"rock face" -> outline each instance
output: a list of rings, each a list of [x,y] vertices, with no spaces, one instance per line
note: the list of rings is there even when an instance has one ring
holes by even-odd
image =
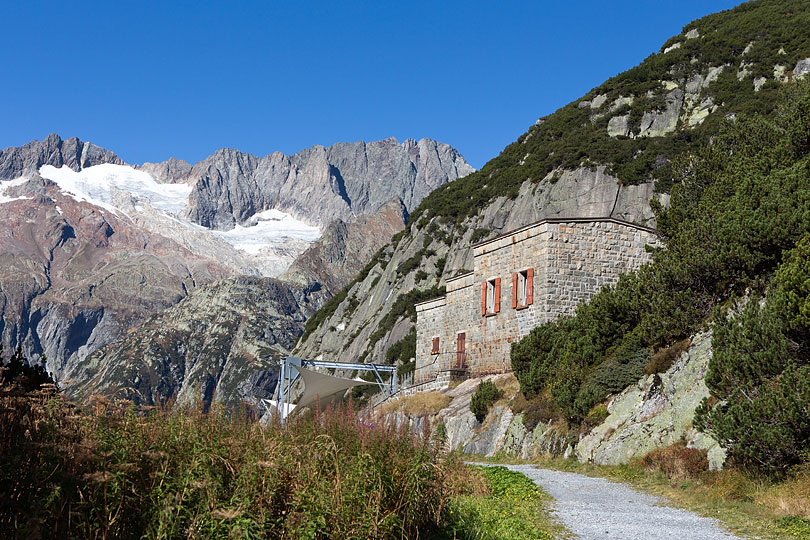
[[[688,446],[708,450],[710,466],[715,469],[720,468],[725,460],[725,452],[716,441],[692,428],[694,411],[703,399],[709,396],[709,391],[704,382],[704,378],[711,355],[711,332],[695,336],[692,344],[666,373],[647,376],[612,399],[608,405],[609,417],[583,437],[575,447],[578,460],[610,465],[624,463],[634,458],[639,458],[654,449],[674,444],[682,439],[686,440]]]
[[[396,200],[390,202],[371,215],[358,217],[347,223],[342,220],[336,220],[327,227],[322,236],[301,255],[280,278],[286,281],[302,285],[311,289],[316,285],[330,297],[344,287],[360,272],[376,251],[382,247],[393,235],[404,229],[407,217],[407,211],[402,201]]]
[[[515,388],[516,382],[511,374],[469,379],[454,387],[441,392],[451,399],[449,405],[435,414],[427,416],[413,416],[397,411],[397,401],[379,408],[385,421],[394,421],[398,426],[405,424],[419,434],[427,423],[434,431],[438,424],[444,425],[446,450],[458,450],[471,454],[479,454],[490,457],[500,453],[527,459],[549,456],[566,456],[572,453],[576,438],[557,426],[541,424],[529,432],[524,425],[522,414],[514,415],[509,407],[514,394],[514,390],[491,409],[484,421],[479,422],[469,408],[471,398],[481,381],[490,380],[500,387]],[[394,412],[383,412],[390,407]]]
[[[112,152],[88,142],[83,142],[75,137],[63,140],[56,134],[51,134],[42,141],[34,141],[19,147],[10,147],[0,151],[0,180],[35,175],[43,165],[51,165],[57,167],[66,166],[76,171],[95,165],[104,163],[123,164],[123,161]]]
[[[316,309],[304,292],[275,279],[241,276],[210,283],[174,306],[153,316],[123,339],[91,355],[74,374],[75,382],[66,388],[69,393],[81,399],[94,394],[110,395],[130,399],[139,404],[163,403],[173,397],[178,404],[202,403],[208,407],[214,400],[228,407],[234,407],[245,401],[258,406],[258,398],[270,395],[275,386],[278,361],[289,349],[302,330],[305,320]]]
[[[348,220],[356,215],[373,213],[393,199],[400,199],[410,211],[434,188],[474,171],[451,146],[426,139],[416,141],[409,139],[401,144],[392,138],[370,143],[340,143],[327,148],[316,146],[291,156],[276,153],[260,158],[229,149],[219,150],[212,156],[194,165],[186,177],[195,183],[186,214],[189,219],[206,227],[227,230],[265,208],[275,208],[313,225],[325,226],[334,219]]]

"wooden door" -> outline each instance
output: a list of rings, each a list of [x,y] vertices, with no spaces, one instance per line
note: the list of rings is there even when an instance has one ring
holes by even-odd
[[[465,349],[466,333],[457,333],[457,354],[456,369],[465,369]]]

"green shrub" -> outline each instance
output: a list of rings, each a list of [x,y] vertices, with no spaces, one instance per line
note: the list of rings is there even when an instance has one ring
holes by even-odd
[[[470,240],[470,244],[474,244],[486,238],[491,232],[489,229],[483,228],[476,228],[471,235]]]
[[[400,361],[403,365],[416,356],[416,331],[413,327],[410,332],[400,340],[393,344],[386,352],[386,360],[387,364],[393,365]],[[399,369],[398,373],[403,374]]]
[[[500,389],[491,381],[483,380],[478,386],[470,401],[470,409],[473,413],[478,421],[482,422],[488,413],[491,406],[504,395],[504,391]]]
[[[718,312],[712,342],[713,353],[705,381],[718,405],[712,406],[708,400],[696,411],[695,425],[712,434],[729,452],[730,459],[739,465],[783,474],[790,466],[809,460],[810,452],[810,342],[810,234],[786,255],[784,264],[778,267],[762,306],[758,298],[752,297],[739,315],[733,317]]]

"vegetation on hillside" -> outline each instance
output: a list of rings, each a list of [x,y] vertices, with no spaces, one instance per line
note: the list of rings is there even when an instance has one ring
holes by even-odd
[[[712,144],[679,160],[673,170],[674,185],[669,209],[659,209],[658,226],[668,246],[653,253],[653,262],[622,278],[615,287],[606,288],[577,310],[576,315],[538,327],[512,348],[512,365],[527,398],[550,394],[566,418],[578,424],[598,402],[625,383],[605,380],[623,373],[629,385],[643,370],[640,355],[668,346],[690,335],[707,322],[715,308],[726,309],[728,300],[762,288],[782,260],[801,258],[802,248],[794,255],[790,252],[810,231],[810,84],[792,85],[780,94],[781,107],[772,115],[741,116],[725,125]],[[806,389],[797,382],[808,362],[802,303],[778,300],[792,309],[756,329],[759,334],[746,333],[758,317],[756,303],[746,311],[741,324],[719,329],[716,347],[722,352],[711,360],[709,385],[717,399],[729,399],[715,413],[701,412],[709,415],[704,427],[715,430],[728,445],[732,459],[767,468],[788,466],[808,451],[807,422],[792,423],[798,413],[808,415]],[[791,459],[776,455],[769,463],[754,463],[742,446],[780,441],[788,434],[797,451]],[[790,415],[769,417],[769,422],[741,437],[738,424],[753,421],[791,403],[805,407]],[[809,279],[808,266],[794,262],[776,276],[793,284]],[[746,359],[729,359],[747,346],[746,340],[761,343],[770,352],[752,351]],[[733,385],[739,383],[738,392],[750,392],[747,404],[735,405]],[[801,286],[782,296],[777,282],[773,296],[795,298]],[[773,341],[781,331],[785,339]],[[794,402],[786,395],[797,392]]]
[[[476,214],[499,197],[516,198],[525,182],[557,181],[560,170],[604,165],[626,185],[655,179],[658,191],[667,192],[680,181],[681,156],[700,152],[721,130],[726,117],[772,114],[782,85],[775,80],[774,65],[784,66],[786,77],[799,60],[810,56],[810,11],[806,2],[799,0],[769,0],[744,3],[733,9],[704,17],[685,26],[682,33],[663,44],[659,52],[648,57],[639,65],[608,80],[581,98],[565,106],[537,123],[477,172],[447,184],[431,193],[410,216],[411,226],[393,237],[391,247],[399,249],[417,231],[424,231],[435,240],[450,242],[466,237],[464,227],[474,227]],[[662,111],[668,90],[661,81],[669,81],[683,90],[692,75],[706,75],[709,69],[725,66],[708,86],[699,90],[701,100],[711,99],[717,107],[700,125],[689,127],[682,120],[674,132],[661,137],[608,137],[607,124],[611,117],[629,115],[631,129],[636,131],[643,113]],[[624,384],[653,366],[644,366],[644,359],[628,351],[632,358],[620,355],[612,360],[616,369],[593,375],[593,394],[598,395]],[[426,245],[403,263],[396,278],[400,287],[412,271],[423,281],[434,273],[425,263]],[[305,338],[334,313],[338,306],[337,302],[324,307],[307,325]],[[764,76],[768,79],[758,92],[754,91],[753,78]],[[473,231],[473,241],[485,238],[488,233],[485,228]],[[441,278],[447,257],[443,255],[434,272]],[[685,33],[695,29],[700,37],[687,39]],[[593,108],[589,105],[600,95],[603,105]],[[386,330],[379,325],[375,337]],[[350,339],[354,340],[361,333],[359,329]],[[357,300],[345,297],[343,303]],[[677,43],[679,47],[663,53]]]
[[[557,169],[572,169],[581,166],[605,165],[626,185],[653,179],[659,180],[659,190],[668,192],[671,185],[671,158],[701,148],[716,133],[725,115],[736,114],[770,113],[780,85],[774,81],[773,66],[782,65],[791,70],[798,60],[810,56],[810,10],[803,0],[749,1],[733,9],[704,17],[684,27],[684,33],[697,29],[700,38],[687,39],[682,35],[673,37],[662,46],[661,52],[651,55],[639,65],[608,80],[584,96],[583,100],[591,100],[600,95],[606,96],[605,104],[596,110],[578,106],[582,100],[572,102],[540,121],[477,172],[443,186],[431,193],[411,214],[412,223],[424,216],[439,216],[445,221],[459,223],[498,197],[516,198],[521,185],[528,180],[538,182]],[[660,82],[673,81],[682,86],[692,74],[723,65],[728,66],[708,88],[706,95],[723,108],[708,116],[704,123],[694,128],[682,127],[668,137],[610,138],[607,133],[607,123],[612,116],[630,114],[630,120],[637,125],[643,112],[662,109],[667,91]],[[751,64],[753,72],[740,80],[736,74],[741,60]],[[764,75],[771,80],[755,93],[752,78]],[[634,97],[633,103],[610,109],[619,97]],[[680,42],[680,47],[664,54],[665,48]]]

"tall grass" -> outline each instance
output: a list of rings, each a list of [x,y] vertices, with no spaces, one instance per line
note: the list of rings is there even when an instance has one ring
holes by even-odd
[[[383,424],[363,422],[351,407],[300,418],[284,429],[276,421],[263,428],[247,415],[227,416],[216,410],[203,414],[200,409],[139,411],[123,405],[98,400],[92,412],[79,413],[51,387],[33,392],[24,392],[0,385],[0,530],[10,531],[10,536],[30,538],[270,538],[315,539],[418,538],[437,526],[455,485],[463,485],[464,465],[438,454],[427,438]]]

